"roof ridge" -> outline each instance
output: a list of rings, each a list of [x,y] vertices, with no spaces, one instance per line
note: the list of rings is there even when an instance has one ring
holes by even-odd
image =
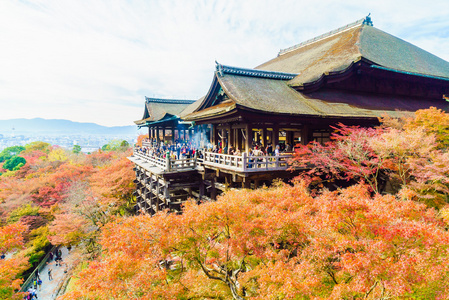
[[[323,34],[290,47],[283,49],[279,50],[278,56],[280,56],[292,51],[296,50],[300,48],[313,43],[319,41],[337,34],[348,30],[361,25],[364,24],[372,26],[371,17],[370,19],[369,15],[365,18],[363,18],[354,22],[341,27]]]
[[[222,76],[225,74],[232,74],[244,76],[264,78],[269,79],[273,79],[290,80],[300,74],[294,73],[290,73],[273,71],[259,70],[246,68],[236,67],[229,66],[220,64],[216,61],[216,69],[218,73]]]
[[[157,103],[176,104],[191,104],[195,102],[197,100],[190,100],[172,99],[154,98],[146,97],[145,95],[145,101],[148,102]]]

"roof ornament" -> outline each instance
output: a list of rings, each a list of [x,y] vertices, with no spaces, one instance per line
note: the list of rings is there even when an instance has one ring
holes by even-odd
[[[373,24],[372,20],[370,16],[371,13],[369,13],[367,17],[364,19],[363,24],[369,26],[373,26]]]
[[[216,71],[220,74],[218,75],[223,76],[223,66],[220,64],[215,60],[216,66]]]

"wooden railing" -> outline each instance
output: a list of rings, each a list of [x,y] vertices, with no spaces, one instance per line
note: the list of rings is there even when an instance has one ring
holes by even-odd
[[[252,172],[271,171],[286,170],[290,167],[289,160],[294,156],[290,154],[285,154],[277,156],[248,156],[245,152],[240,156],[221,154],[210,152],[205,152],[202,164],[206,165],[218,167],[224,169],[232,170],[240,172]]]
[[[294,156],[291,154],[284,154],[277,156],[250,156],[246,153],[242,153],[242,155],[232,155],[220,154],[212,152],[203,152],[203,157],[200,159],[195,157],[191,158],[180,159],[160,158],[151,156],[137,150],[135,150],[133,155],[138,158],[148,163],[153,166],[158,167],[166,171],[175,171],[193,169],[200,165],[205,165],[238,172],[252,172],[275,171],[287,170],[290,166],[288,161]]]
[[[147,141],[142,141],[142,146],[145,147],[153,147],[152,143]]]
[[[166,161],[165,159],[152,156],[146,154],[137,150],[138,151],[135,150],[133,154],[133,156],[135,156],[149,163],[154,166],[159,167],[163,169],[166,169],[167,167]]]
[[[197,165],[197,159],[195,158],[175,159],[177,160],[170,159],[170,157],[162,158],[157,157],[148,155],[138,150],[134,150],[133,156],[137,157],[153,166],[158,167],[166,171],[175,171],[195,168]]]

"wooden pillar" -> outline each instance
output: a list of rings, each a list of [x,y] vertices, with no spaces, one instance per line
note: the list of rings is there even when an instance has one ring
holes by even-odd
[[[280,144],[279,143],[279,126],[276,124],[274,124],[273,129],[273,150],[275,149],[276,145]]]
[[[219,141],[218,129],[217,126],[214,125],[213,128],[213,140],[214,140],[213,144],[218,147]]]
[[[232,148],[231,147],[235,149],[234,136],[234,130],[230,124],[228,127],[229,136],[228,137],[228,149]]]
[[[221,136],[220,140],[221,138],[221,147],[223,151],[226,145],[226,129],[222,128],[220,131]]]
[[[249,189],[250,187],[250,180],[246,177],[244,177],[242,183],[242,188],[244,188]]]
[[[293,131],[286,131],[286,143],[288,143],[293,146]]]
[[[164,198],[166,206],[167,207],[169,206],[170,200],[170,189],[169,182],[167,182],[165,183],[164,194]]]
[[[262,129],[262,138],[263,142],[262,143],[265,148],[267,147],[267,129],[268,128],[264,127]]]
[[[211,183],[211,198],[212,200],[216,200],[217,193],[215,185],[216,179],[215,175],[213,178],[212,176]]]
[[[159,180],[156,176],[156,189],[155,202],[156,200],[155,210],[156,212],[159,211],[159,201],[160,187]]]
[[[308,124],[305,124],[301,130],[301,144],[304,145],[308,144],[309,142],[309,136],[310,128]]]
[[[251,150],[252,144],[253,135],[252,128],[252,124],[247,123],[245,127],[246,134],[245,151],[249,153],[250,148]]]

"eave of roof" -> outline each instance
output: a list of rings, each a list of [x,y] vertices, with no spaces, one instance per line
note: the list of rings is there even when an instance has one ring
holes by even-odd
[[[145,95],[145,101],[148,103],[159,103],[172,104],[189,105],[195,102],[197,100],[190,100],[170,99],[154,98],[146,97]]]
[[[227,101],[208,108],[195,112],[189,114],[183,117],[183,120],[190,121],[192,121],[204,119],[210,117],[219,115],[230,112],[236,108],[236,105],[234,101]]]
[[[445,77],[428,75],[426,74],[422,74],[418,73],[399,70],[388,68],[376,65],[372,65],[369,67],[373,68],[402,74],[415,76],[433,79],[447,81],[449,81],[449,78]]]
[[[141,120],[135,121],[136,125],[141,126],[147,122],[154,122],[162,120],[168,115],[179,116],[187,107],[196,102],[193,100],[183,100],[169,99],[153,98],[145,97],[145,109],[143,117]]]
[[[157,121],[153,121],[147,120],[143,123],[139,124],[137,124],[138,126],[138,128],[145,127],[157,124],[174,121],[176,120],[180,120],[181,119],[177,116],[169,116],[168,114],[166,119],[165,117],[162,119]]]
[[[297,76],[297,73],[292,73],[272,71],[261,70],[245,68],[229,66],[220,64],[216,61],[216,69],[218,73],[221,77],[225,74],[229,74],[242,76],[246,76],[260,78],[273,79],[286,80],[290,80]]]
[[[382,95],[350,92],[333,91],[325,92],[320,91],[307,95],[290,88],[285,81],[233,75],[217,76],[217,79],[223,90],[230,99],[220,104],[187,115],[185,119],[191,121],[216,119],[228,116],[232,111],[245,110],[263,114],[268,114],[314,118],[371,119],[375,119],[385,114],[393,117],[408,116],[418,109],[426,108],[433,106],[446,110],[448,105],[444,100],[433,101],[400,96],[386,97]]]

